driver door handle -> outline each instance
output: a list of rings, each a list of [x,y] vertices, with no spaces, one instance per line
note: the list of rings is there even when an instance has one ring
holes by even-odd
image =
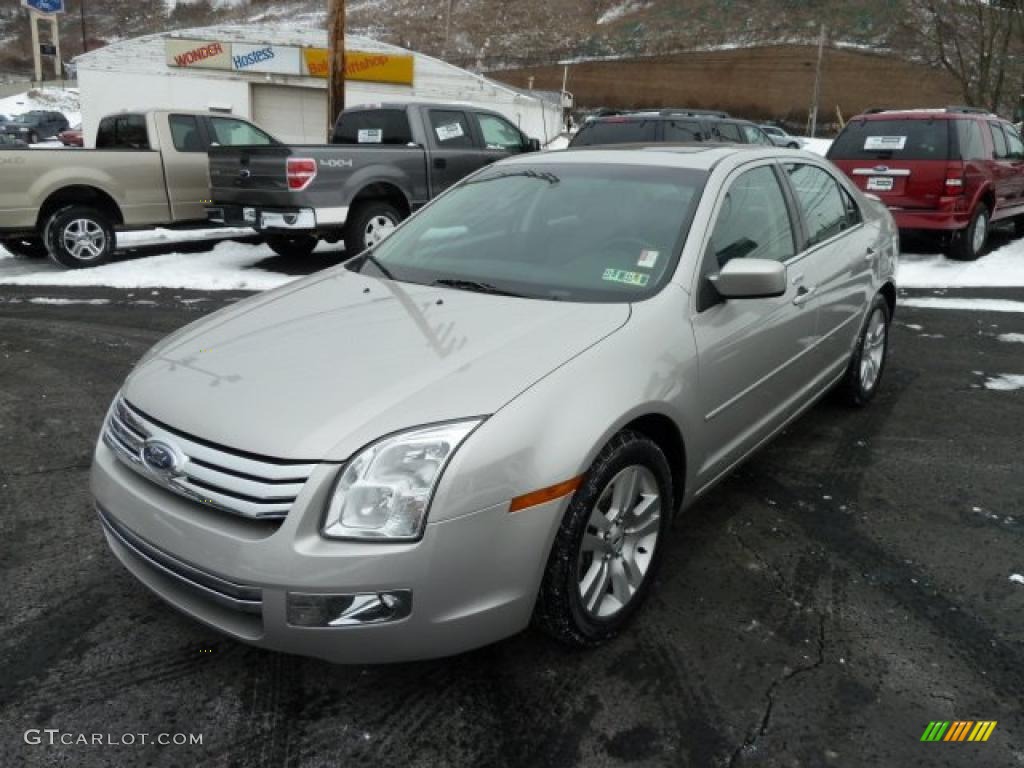
[[[797,306],[801,306],[807,302],[813,295],[816,289],[815,287],[809,287],[801,285],[798,289],[796,295],[793,300],[793,304]]]

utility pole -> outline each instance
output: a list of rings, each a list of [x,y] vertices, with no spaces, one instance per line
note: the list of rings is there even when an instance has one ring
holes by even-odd
[[[83,52],[88,52],[86,21],[85,0],[79,0],[80,9],[81,29],[82,48]]]
[[[328,34],[330,51],[329,56],[330,62],[328,88],[328,141],[332,135],[335,122],[339,114],[345,107],[345,0],[329,0]]]
[[[452,0],[446,0],[446,16],[445,39],[444,47],[446,54],[448,50],[451,28],[451,22]]]
[[[809,135],[812,139],[816,137],[818,110],[819,108],[823,55],[827,31],[826,26],[822,24],[820,30],[814,88],[813,98],[810,116],[810,126]]]

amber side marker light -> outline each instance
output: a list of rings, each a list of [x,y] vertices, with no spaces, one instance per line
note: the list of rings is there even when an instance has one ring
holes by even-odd
[[[560,498],[575,492],[583,482],[583,476],[581,475],[558,484],[541,489],[513,498],[510,503],[509,512],[516,512]]]

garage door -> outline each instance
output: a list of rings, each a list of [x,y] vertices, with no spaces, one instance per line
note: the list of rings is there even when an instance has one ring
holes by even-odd
[[[255,122],[280,140],[289,143],[325,143],[327,136],[327,98],[326,89],[264,85],[253,85],[252,100],[253,106],[252,117]]]

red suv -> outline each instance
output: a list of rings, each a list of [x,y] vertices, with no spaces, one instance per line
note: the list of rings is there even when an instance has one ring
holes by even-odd
[[[944,109],[895,111],[873,110],[852,119],[835,140],[827,155],[859,188],[880,198],[889,208],[901,230],[925,230],[949,233],[949,256],[974,261],[984,252],[992,222],[1024,216],[1024,143],[1013,125],[987,111],[963,107],[951,107]],[[1019,233],[1024,234],[1024,218],[1014,219]]]

